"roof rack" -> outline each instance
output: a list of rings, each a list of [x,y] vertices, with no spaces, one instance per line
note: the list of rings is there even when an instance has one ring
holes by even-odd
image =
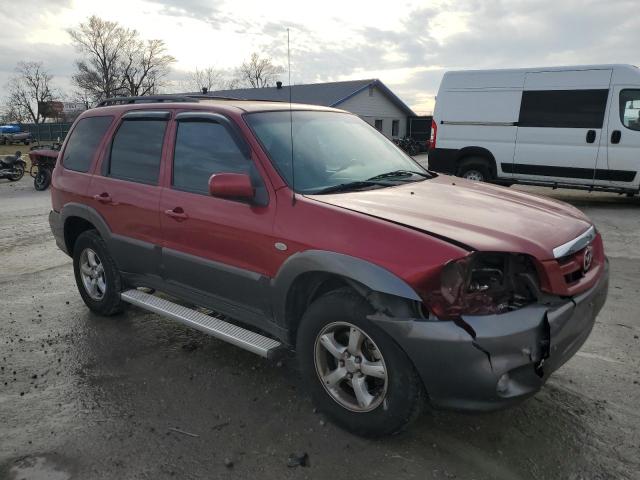
[[[176,102],[180,103],[185,102],[192,102],[200,100],[209,99],[234,100],[239,100],[241,99],[230,97],[209,95],[203,94],[188,95],[161,95],[141,96],[115,97],[109,98],[100,102],[95,106],[99,107],[128,104],[149,103],[155,103]]]
[[[157,95],[153,96],[140,96],[118,97],[114,97],[106,99],[97,104],[98,107],[127,104],[146,103],[180,102],[193,102],[194,99],[186,96],[162,95]]]

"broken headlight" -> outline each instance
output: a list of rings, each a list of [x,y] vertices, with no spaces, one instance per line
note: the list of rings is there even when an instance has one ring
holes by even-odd
[[[486,315],[503,313],[521,308],[535,301],[537,288],[537,274],[531,258],[525,255],[515,254],[478,252],[461,259],[448,262],[441,271],[439,284],[424,295],[425,304],[430,313],[443,320],[450,320],[458,318],[462,315]]]

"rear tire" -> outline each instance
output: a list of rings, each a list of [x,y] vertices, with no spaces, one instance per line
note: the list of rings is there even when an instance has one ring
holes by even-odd
[[[421,412],[426,397],[422,383],[410,360],[393,339],[366,317],[374,312],[368,302],[358,294],[347,288],[327,293],[312,303],[304,313],[297,335],[297,352],[300,369],[313,399],[318,408],[325,413],[338,425],[356,434],[373,437],[394,434],[406,428]]]
[[[473,157],[471,158],[463,159],[458,170],[457,175],[468,180],[472,180],[476,181],[485,182],[491,181],[493,177],[488,161],[479,157]]]
[[[34,178],[34,188],[38,191],[42,191],[46,190],[49,186],[51,182],[51,171],[47,168],[38,168],[38,172]]]
[[[13,169],[17,172],[15,174],[8,177],[7,177],[9,180],[13,182],[21,180],[23,178],[25,170],[23,164],[15,164]]]
[[[105,242],[95,230],[88,230],[78,236],[73,249],[73,264],[76,283],[80,294],[84,302],[91,311],[102,316],[111,316],[121,312],[125,306],[120,297],[122,282],[120,274],[114,261],[108,251]]]

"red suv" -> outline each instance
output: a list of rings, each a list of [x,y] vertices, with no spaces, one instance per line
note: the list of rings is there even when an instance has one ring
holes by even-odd
[[[213,99],[150,97],[112,100],[79,116],[67,137],[53,175],[51,224],[58,246],[72,257],[77,285],[86,306],[100,315],[114,315],[130,303],[179,321],[268,358],[284,347],[295,348],[304,377],[317,406],[341,425],[362,435],[381,435],[398,431],[417,415],[427,397],[433,406],[472,410],[489,410],[509,406],[534,394],[584,343],[607,296],[608,264],[600,235],[581,211],[563,203],[508,189],[428,172],[358,116],[334,109],[306,105]]]

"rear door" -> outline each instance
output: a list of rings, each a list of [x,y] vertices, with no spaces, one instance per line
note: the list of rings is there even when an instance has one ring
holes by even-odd
[[[640,167],[640,87],[636,86],[615,86],[612,90],[612,99],[609,111],[608,129],[606,141],[607,145],[608,169],[606,178],[611,186],[637,189],[640,182],[638,171]]]
[[[274,248],[272,229],[276,202],[269,202],[266,186],[247,145],[232,122],[222,115],[206,112],[184,112],[176,115],[172,168],[167,173],[160,206],[163,241],[162,255],[165,279],[178,288],[183,287],[196,294],[205,294],[221,309],[229,312],[238,307],[262,316],[270,310],[270,304],[267,292],[269,270]],[[256,194],[253,202],[213,197],[209,195],[208,180],[215,173],[245,173],[251,175]]]
[[[518,123],[515,152],[511,171],[516,179],[590,185],[594,184],[597,164],[605,165],[604,154],[599,153],[612,70],[587,70],[583,71],[533,72],[526,74]]]
[[[88,193],[93,206],[107,223],[112,233],[110,248],[112,254],[121,271],[137,274],[159,275],[161,233],[160,228],[159,213],[161,160],[166,129],[171,112],[165,111],[144,111],[136,110],[124,114],[107,148],[101,166],[101,170],[93,176]]]

